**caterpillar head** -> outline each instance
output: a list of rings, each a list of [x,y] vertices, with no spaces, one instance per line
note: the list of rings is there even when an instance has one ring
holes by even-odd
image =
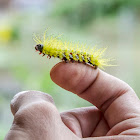
[[[42,44],[38,44],[35,46],[35,50],[38,51],[42,52],[43,48],[43,45]]]

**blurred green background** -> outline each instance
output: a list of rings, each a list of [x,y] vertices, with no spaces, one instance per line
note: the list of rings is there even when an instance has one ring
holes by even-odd
[[[140,0],[76,0],[29,0],[0,0],[0,140],[3,140],[11,125],[13,118],[12,114],[10,112],[10,101],[15,94],[23,90],[40,90],[49,94],[53,97],[57,107],[58,107],[59,111],[62,111],[78,107],[89,106],[91,104],[68,92],[59,87],[52,82],[49,74],[51,69],[59,60],[53,58],[49,60],[45,57],[43,58],[36,53],[34,49],[35,43],[33,40],[33,33],[39,34],[41,37],[44,30],[48,27],[52,28],[47,33],[60,34],[64,34],[64,38],[70,40],[83,42],[91,46],[97,45],[99,47],[108,47],[106,54],[107,56],[115,58],[114,64],[119,66],[106,68],[105,71],[127,82],[136,92],[140,97],[140,89],[139,85],[140,81],[140,76],[139,72],[140,68],[140,15]]]

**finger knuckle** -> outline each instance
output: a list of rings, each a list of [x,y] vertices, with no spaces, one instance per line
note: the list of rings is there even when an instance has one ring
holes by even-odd
[[[55,117],[59,114],[56,108],[52,103],[46,102],[37,102],[32,104],[31,104],[21,109],[15,114],[14,121],[15,124],[21,127],[25,127],[25,128],[29,126],[34,126],[34,124],[38,124],[43,125],[47,120],[51,121],[53,118],[54,115]]]
[[[24,91],[17,93],[13,98],[11,101],[11,105],[10,103],[12,113],[15,114],[18,109],[19,105],[23,100],[23,98],[30,92],[28,91]]]
[[[39,91],[35,91],[31,90],[29,91],[23,91],[16,94],[11,101],[11,110],[13,114],[15,114],[21,105],[25,103],[26,101],[28,105],[29,102],[30,104],[30,99],[33,103],[33,101],[42,100],[49,102],[53,104],[54,104],[53,98],[49,95],[45,93]]]

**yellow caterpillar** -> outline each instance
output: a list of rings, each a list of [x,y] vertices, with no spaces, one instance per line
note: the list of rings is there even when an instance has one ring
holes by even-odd
[[[42,40],[36,36],[35,35],[34,41],[38,44],[35,46],[35,50],[41,52],[38,54],[43,54],[43,56],[48,55],[46,56],[50,58],[52,57],[56,57],[66,62],[74,62],[76,61],[80,63],[88,64],[92,66],[96,69],[98,67],[102,68],[105,66],[111,66],[107,63],[112,60],[108,59],[102,58],[104,53],[106,49],[107,48],[101,49],[96,49],[95,47],[91,49],[86,48],[86,45],[64,41],[63,41],[60,39],[59,38],[60,36],[55,37],[54,35],[49,35],[51,36],[46,37],[46,32],[45,32]]]

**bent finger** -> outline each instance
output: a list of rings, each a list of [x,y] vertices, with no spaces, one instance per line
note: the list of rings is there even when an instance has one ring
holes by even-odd
[[[72,110],[66,111],[61,113],[61,116],[62,120],[67,127],[75,133],[78,137],[83,138],[94,136],[105,136],[109,130],[109,129],[108,125],[103,116],[100,110],[95,107],[83,107],[81,108],[77,108]]]

